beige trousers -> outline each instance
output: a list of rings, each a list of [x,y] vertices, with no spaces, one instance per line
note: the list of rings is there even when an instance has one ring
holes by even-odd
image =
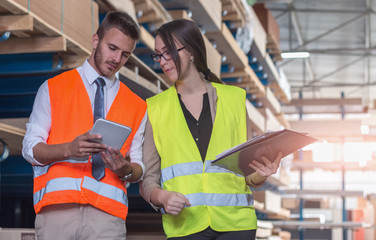
[[[42,208],[41,212],[36,215],[35,226],[36,234],[38,240],[92,240],[96,239],[126,240],[126,229],[125,222],[123,219],[113,216],[90,205],[86,205],[71,203],[69,204],[60,204],[47,206]]]

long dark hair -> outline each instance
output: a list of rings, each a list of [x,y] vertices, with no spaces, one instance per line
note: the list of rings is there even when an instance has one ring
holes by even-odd
[[[172,58],[174,62],[177,69],[178,74],[180,77],[181,66],[181,62],[174,39],[178,41],[185,47],[185,49],[193,55],[194,59],[194,63],[198,71],[204,74],[205,77],[208,81],[213,82],[222,83],[222,81],[213,73],[209,70],[207,64],[206,49],[204,41],[200,30],[196,23],[192,21],[185,19],[177,19],[164,24],[156,31],[156,35],[160,36]]]

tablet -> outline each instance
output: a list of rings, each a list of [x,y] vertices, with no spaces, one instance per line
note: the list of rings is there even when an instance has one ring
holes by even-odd
[[[90,134],[100,134],[103,138],[97,141],[97,142],[105,144],[110,147],[115,148],[120,150],[123,145],[130,134],[132,130],[131,128],[121,124],[104,119],[101,118],[96,120],[92,129],[91,128]]]

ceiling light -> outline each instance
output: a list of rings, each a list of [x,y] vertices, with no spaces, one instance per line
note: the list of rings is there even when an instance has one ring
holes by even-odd
[[[298,58],[308,58],[310,54],[308,53],[310,52],[285,52],[281,54],[281,57],[285,59]]]

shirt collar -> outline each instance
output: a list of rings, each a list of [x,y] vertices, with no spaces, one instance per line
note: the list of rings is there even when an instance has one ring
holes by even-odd
[[[102,77],[104,80],[106,84],[107,88],[111,88],[115,83],[116,79],[117,80],[116,76],[114,76],[110,78],[102,76],[100,76],[94,68],[89,64],[88,59],[86,59],[83,65],[83,71],[87,80],[91,86],[98,77]]]

